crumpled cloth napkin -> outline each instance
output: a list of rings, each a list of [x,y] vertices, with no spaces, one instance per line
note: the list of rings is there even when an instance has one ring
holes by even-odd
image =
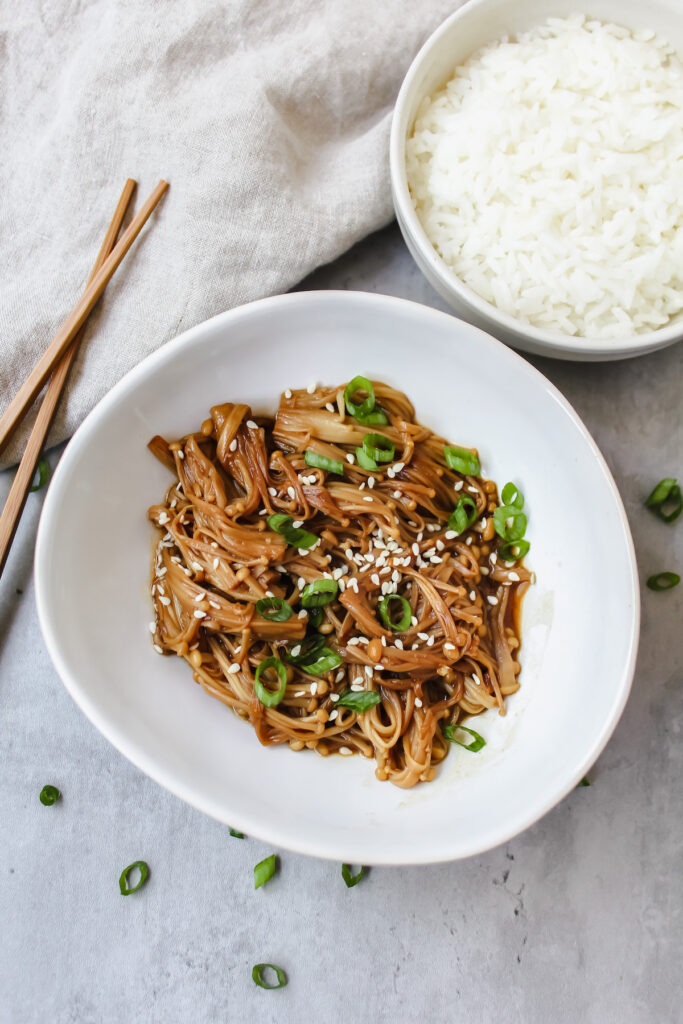
[[[331,260],[392,217],[388,164],[388,135],[393,104],[407,67],[426,37],[463,0],[184,0],[183,4],[157,0],[0,0],[0,353],[0,412],[4,409],[80,294],[127,176],[138,179],[138,206],[162,176],[172,185],[93,312],[50,438],[51,444],[68,437],[96,402],[139,360],[181,331],[227,308],[288,289],[316,267]],[[19,459],[33,418],[30,414],[0,458],[6,466]]]

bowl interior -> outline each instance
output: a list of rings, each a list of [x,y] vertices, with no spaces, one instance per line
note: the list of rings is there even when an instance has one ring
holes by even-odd
[[[320,292],[279,297],[226,313],[194,329],[143,362],[104,399],[72,439],[52,482],[41,521],[36,556],[37,599],[44,635],[56,667],[78,704],[112,743],[152,777],[203,811],[252,835],[305,853],[362,863],[439,861],[475,853],[504,840],[535,820],[575,784],[605,744],[627,696],[635,653],[638,611],[632,546],[621,502],[601,456],[570,407],[542,376],[504,346],[464,323],[425,307],[381,296]],[[405,792],[374,779],[374,762],[260,747],[253,730],[195,685],[185,663],[153,653],[148,628],[152,608],[147,594],[153,531],[146,519],[147,506],[161,497],[171,476],[145,449],[151,435],[177,436],[198,427],[211,405],[228,399],[248,401],[256,412],[274,411],[282,388],[348,379],[359,373],[386,380],[410,394],[421,420],[456,442],[479,447],[485,471],[502,485],[511,478],[523,488],[530,517],[531,565],[539,577],[523,606],[523,689],[509,701],[507,717],[487,713],[478,726],[489,745],[476,756],[454,747],[434,782]]]
[[[525,324],[500,310],[479,296],[454,273],[435,250],[415,212],[409,192],[405,163],[405,147],[419,107],[424,98],[441,89],[452,76],[456,67],[482,46],[505,36],[527,30],[551,17],[566,17],[577,12],[574,0],[524,0],[523,4],[508,0],[470,0],[435,31],[417,55],[404,81],[397,103],[392,126],[391,153],[392,188],[398,221],[412,255],[437,291],[470,321],[494,333],[507,343],[531,352],[564,358],[593,359],[621,358],[664,347],[680,337],[683,326],[683,316],[676,317],[665,327],[655,331],[617,339],[579,338]],[[637,29],[654,29],[683,51],[683,11],[676,0],[652,0],[647,5],[633,0],[596,0],[586,7],[591,17]]]

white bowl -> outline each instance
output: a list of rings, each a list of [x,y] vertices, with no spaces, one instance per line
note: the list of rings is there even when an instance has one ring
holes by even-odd
[[[142,362],[107,395],[78,430],[62,458],[47,495],[35,552],[37,604],[48,651],[72,696],[99,730],[142,770],[194,806],[248,834],[308,854],[356,863],[419,863],[464,857],[501,843],[535,821],[576,785],[608,740],[627,698],[636,655],[639,605],[633,548],[621,500],[605,463],[579,419],[555,388],[516,354],[482,332],[443,313],[395,298],[347,292],[316,292],[280,296],[241,307],[195,327]],[[361,372],[407,390],[422,421],[456,442],[479,446],[486,472],[502,484],[512,478],[523,488],[529,513],[530,563],[539,576],[524,602],[522,689],[509,701],[507,717],[486,713],[477,726],[489,743],[477,756],[454,747],[433,781],[406,792],[375,780],[373,761],[259,746],[253,729],[200,689],[183,661],[154,654],[148,629],[152,609],[147,591],[154,532],[145,513],[167,488],[171,475],[145,448],[156,432],[173,438],[198,427],[211,405],[230,399],[250,402],[256,412],[273,411],[284,387],[346,380]]]
[[[458,314],[511,346],[535,354],[580,361],[612,360],[636,356],[669,346],[683,337],[683,318],[659,330],[617,339],[583,339],[527,325],[503,312],[479,296],[453,272],[433,247],[416,214],[408,187],[405,158],[405,148],[418,108],[424,97],[443,87],[451,77],[456,67],[482,46],[503,36],[528,29],[553,16],[564,17],[577,12],[576,0],[471,0],[450,17],[430,36],[413,61],[400,90],[393,115],[390,146],[390,166],[393,201],[398,222],[409,250],[427,279]],[[586,6],[593,18],[635,28],[653,28],[683,50],[683,11],[678,0],[606,0],[593,0]]]

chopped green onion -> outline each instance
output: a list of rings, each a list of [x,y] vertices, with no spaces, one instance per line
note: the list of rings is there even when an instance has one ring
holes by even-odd
[[[587,776],[584,776],[582,780],[578,783],[576,788],[589,787],[591,784]]]
[[[278,989],[287,985],[288,981],[285,971],[281,968],[275,965],[268,963],[261,963],[255,965],[252,970],[252,978],[256,985],[264,989],[269,990]],[[271,984],[266,981],[263,974],[264,970],[270,970],[274,971],[277,977],[277,984]]]
[[[502,501],[503,505],[511,505],[519,509],[522,509],[524,505],[524,496],[522,492],[517,486],[516,484],[509,482],[504,487],[502,491]]]
[[[527,524],[527,517],[521,510],[512,505],[504,505],[496,508],[493,514],[494,527],[499,536],[506,542],[515,542],[522,539],[526,530]]]
[[[458,535],[462,534],[476,519],[478,514],[476,501],[470,495],[463,495],[459,499],[455,508],[451,513],[448,520],[448,529],[454,531]]]
[[[284,698],[287,682],[286,668],[278,658],[272,656],[261,661],[256,670],[254,678],[254,690],[261,703],[266,707],[271,708],[277,706]],[[275,670],[278,676],[279,686],[277,690],[269,691],[261,681],[261,674],[271,668]]]
[[[229,831],[230,836],[240,839],[245,839],[245,835],[231,827],[230,826]]]
[[[480,476],[481,472],[481,468],[479,460],[476,454],[469,450],[458,446],[444,446],[443,452],[447,465],[456,472],[467,475]]]
[[[354,417],[369,415],[374,409],[375,403],[375,396],[374,389],[370,381],[366,377],[358,376],[352,379],[345,389],[344,396],[347,412]],[[355,403],[353,399],[358,391],[365,391],[368,396],[360,403]]]
[[[411,606],[405,598],[397,594],[390,594],[381,598],[378,604],[378,609],[380,617],[385,625],[394,631],[403,631],[409,628],[411,621]],[[401,615],[399,619],[393,619],[390,606],[392,602],[398,602],[401,609]]]
[[[129,865],[122,873],[119,879],[119,887],[122,895],[129,895],[138,891],[146,882],[149,876],[149,868],[146,862],[139,860]],[[139,869],[140,877],[136,885],[132,886],[129,883],[129,876],[135,869]]]
[[[45,806],[52,806],[60,799],[61,795],[59,789],[51,785],[47,785],[42,788],[39,796],[40,802]]]
[[[301,602],[304,608],[313,608],[325,606],[336,599],[339,587],[337,580],[326,578],[316,580],[304,588],[301,595]]]
[[[360,714],[364,713],[381,702],[381,697],[379,693],[375,691],[356,691],[346,690],[340,696],[338,701],[336,702],[335,707],[346,707]]]
[[[342,657],[336,652],[328,647],[322,647],[318,653],[317,659],[312,662],[304,662],[299,665],[308,674],[319,676],[339,667],[343,661]]]
[[[272,854],[257,864],[254,868],[254,888],[257,889],[265,884],[274,876],[276,868],[276,855]]]
[[[309,466],[340,475],[344,475],[344,465],[340,460],[336,460],[317,453],[310,449],[305,450],[305,463]]]
[[[271,597],[258,600],[256,603],[256,610],[261,617],[269,621],[276,622],[281,622],[289,620],[293,614],[292,609],[288,602],[282,598],[278,597]]]
[[[352,875],[351,870],[351,865],[344,863],[342,866],[342,877],[347,887],[353,887],[358,884],[365,874],[367,870],[366,866],[361,866],[360,869],[356,875]]]
[[[321,608],[314,608],[309,611],[308,620],[308,625],[314,629],[317,629],[320,625],[322,621],[323,614]]]
[[[364,435],[362,443],[362,448],[366,455],[377,463],[387,463],[393,461],[395,454],[395,446],[389,439],[383,435],[374,433]]]
[[[276,513],[267,517],[267,523],[274,531],[284,537],[287,543],[298,548],[309,548],[318,542],[319,538],[315,535],[309,532],[304,529],[293,526],[293,521],[291,517],[282,513]]]
[[[388,425],[389,421],[387,414],[381,408],[375,408],[370,413],[364,414],[356,414],[354,418],[363,425],[373,426]]]
[[[671,589],[680,583],[680,576],[672,572],[666,571],[650,576],[647,581],[647,587],[654,591],[665,591]]]
[[[683,509],[683,498],[680,487],[675,478],[664,478],[657,485],[645,501],[645,506],[650,508],[663,522],[670,523],[676,520]],[[669,507],[669,511],[665,512],[665,506]]]
[[[376,470],[379,468],[376,461],[368,456],[362,448],[358,447],[356,449],[356,455],[357,461],[361,468],[368,470]]]
[[[302,642],[295,645],[292,650],[299,648],[299,652],[296,656],[290,651],[286,651],[284,654],[285,659],[292,664],[299,666],[316,659],[325,647],[325,637],[320,634],[306,637]]]
[[[529,542],[525,539],[521,539],[516,541],[503,544],[498,548],[498,557],[506,562],[516,561],[524,557],[528,552],[530,548]]]
[[[445,738],[451,742],[455,743],[472,752],[476,752],[482,749],[486,744],[485,739],[477,732],[460,724],[451,724],[443,727],[442,731]],[[473,737],[473,742],[467,743],[457,740],[454,735],[457,729],[467,733]]]
[[[37,467],[38,477],[38,482],[30,487],[30,494],[43,488],[50,478],[50,466],[46,458],[41,458],[38,463]]]

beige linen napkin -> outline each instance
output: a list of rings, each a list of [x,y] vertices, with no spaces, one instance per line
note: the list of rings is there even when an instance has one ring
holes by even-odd
[[[0,413],[80,294],[126,176],[139,179],[138,203],[163,176],[172,184],[169,192],[109,286],[91,321],[50,439],[53,443],[69,435],[107,390],[140,359],[183,330],[223,310],[259,297],[285,291],[317,266],[330,261],[364,235],[386,223],[392,215],[387,154],[391,110],[403,76],[423,40],[461,0],[223,0],[163,0],[0,0]],[[17,461],[31,418],[2,456],[2,465]]]

